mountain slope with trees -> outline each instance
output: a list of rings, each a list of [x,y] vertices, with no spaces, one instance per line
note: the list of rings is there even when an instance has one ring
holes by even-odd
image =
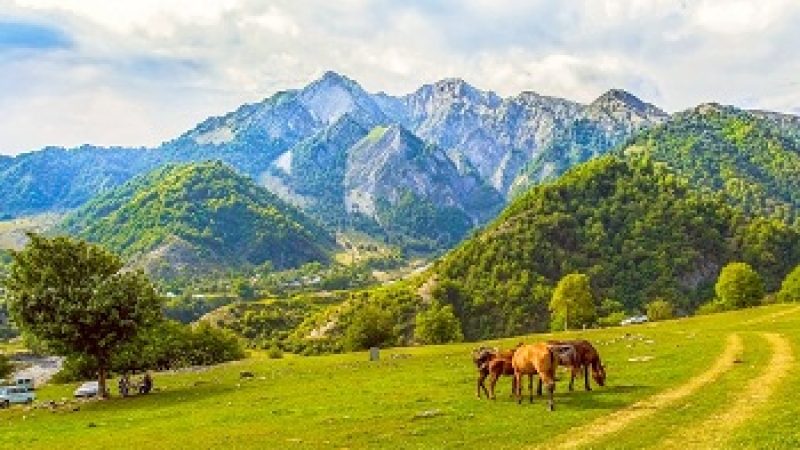
[[[800,208],[800,123],[791,116],[744,111],[731,107],[712,104],[706,104],[677,114],[665,123],[645,131],[631,139],[624,151],[628,153],[644,153],[654,161],[664,163],[677,173],[689,179],[692,183],[722,193],[726,201],[742,208],[750,214],[773,216],[789,222],[797,219]]]
[[[333,238],[318,225],[302,213],[221,162],[165,166],[99,196],[64,219],[62,229],[94,242],[101,243],[151,273],[161,276],[217,270],[268,263],[277,268],[295,267],[310,261],[327,261],[329,252],[335,247]]]
[[[555,182],[535,187],[517,199],[487,228],[465,242],[436,263],[430,275],[435,281],[434,297],[453,306],[462,324],[465,336],[473,339],[547,329],[550,325],[548,307],[555,284],[568,273],[582,273],[589,276],[597,307],[605,300],[620,301],[629,310],[642,310],[653,298],[666,299],[686,312],[713,296],[713,284],[722,266],[732,260],[759,260],[754,264],[773,288],[800,259],[800,237],[797,230],[777,221],[765,219],[750,220],[716,196],[693,189],[688,182],[644,157],[625,160],[614,156],[605,156],[576,167]]]

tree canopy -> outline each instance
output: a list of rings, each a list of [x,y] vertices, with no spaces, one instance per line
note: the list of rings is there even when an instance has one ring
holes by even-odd
[[[549,306],[551,312],[553,329],[566,329],[587,326],[591,325],[597,314],[588,275],[573,273],[564,276],[556,286]]]
[[[722,270],[715,286],[715,291],[719,299],[727,309],[737,309],[757,305],[764,295],[764,284],[761,277],[749,264],[741,262],[728,263]]]
[[[141,272],[123,271],[122,261],[102,247],[66,237],[51,238],[30,234],[30,241],[22,251],[14,253],[9,275],[5,283],[8,292],[9,306],[14,320],[22,330],[33,335],[55,353],[90,358],[98,369],[98,378],[101,388],[105,388],[105,380],[114,352],[124,344],[134,339],[141,330],[157,322],[162,318],[161,301],[148,279]]]

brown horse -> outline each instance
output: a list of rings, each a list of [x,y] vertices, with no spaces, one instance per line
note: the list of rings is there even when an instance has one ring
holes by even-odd
[[[553,397],[555,386],[555,370],[558,364],[558,357],[555,351],[550,348],[546,343],[537,343],[529,345],[523,345],[516,350],[512,358],[512,365],[514,369],[515,384],[518,404],[522,402],[522,379],[523,375],[528,375],[529,380],[530,402],[533,403],[533,375],[538,373],[540,383],[544,383],[547,387],[549,396],[548,407],[551,412],[554,408]]]
[[[574,389],[574,381],[578,372],[582,367],[584,374],[585,389],[591,392],[591,388],[588,377],[589,368],[591,367],[592,377],[599,386],[604,386],[606,377],[605,369],[601,361],[599,353],[591,343],[585,340],[575,340],[559,341],[552,340],[546,342],[558,352],[561,353],[562,349],[570,347],[575,349],[571,357],[562,359],[559,364],[570,368],[571,372],[571,377],[569,387],[570,392]]]
[[[502,352],[497,349],[488,349],[483,347],[473,352],[473,360],[477,367],[479,372],[477,384],[477,395],[480,400],[481,396],[481,388],[489,399],[495,399],[495,388],[498,378],[504,375],[514,375],[513,367],[511,362],[514,350]],[[489,391],[487,391],[484,381],[491,374]],[[512,396],[515,390],[515,381],[512,376]]]

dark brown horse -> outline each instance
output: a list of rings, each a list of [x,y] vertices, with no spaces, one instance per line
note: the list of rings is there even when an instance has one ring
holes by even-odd
[[[473,352],[473,360],[478,368],[477,395],[480,400],[482,388],[487,398],[495,399],[495,387],[498,379],[503,375],[512,376],[514,373],[512,362],[513,350],[501,352],[497,349],[488,349],[483,347]],[[484,381],[490,375],[490,389],[487,391]],[[512,377],[512,396],[515,391],[515,379]]]
[[[585,340],[571,340],[561,341],[551,340],[546,343],[562,356],[559,360],[559,364],[570,368],[571,372],[571,377],[569,387],[570,392],[574,389],[574,381],[578,372],[582,367],[584,374],[585,390],[591,391],[588,375],[589,370],[591,367],[592,377],[599,386],[604,386],[606,377],[605,369],[601,361],[599,353],[591,343]],[[570,348],[575,349],[572,351],[564,350]]]
[[[528,374],[529,382],[530,402],[533,403],[533,375],[538,373],[539,377],[539,384],[543,383],[547,386],[549,396],[548,407],[551,412],[554,408],[553,396],[555,388],[555,370],[558,364],[558,357],[555,351],[551,347],[544,343],[535,343],[537,344],[524,345],[516,349],[512,358],[512,365],[514,369],[515,385],[515,389],[518,403],[522,403],[522,377]]]

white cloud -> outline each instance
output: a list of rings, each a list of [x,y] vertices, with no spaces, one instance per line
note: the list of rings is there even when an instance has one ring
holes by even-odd
[[[72,145],[84,142],[127,145],[152,145],[175,136],[207,116],[232,110],[242,102],[259,100],[280,89],[302,86],[329,69],[344,73],[371,90],[399,94],[444,77],[461,77],[479,87],[511,96],[525,89],[587,102],[611,87],[625,88],[671,111],[711,100],[751,107],[796,112],[800,105],[797,73],[800,68],[800,4],[793,0],[730,1],[712,0],[584,0],[574,2],[491,0],[394,1],[386,0],[282,0],[267,2],[252,0],[146,0],[130,1],[84,0],[0,0],[0,15],[52,27],[68,36],[72,46],[32,51],[0,51],[0,153],[13,153],[46,145]]]

